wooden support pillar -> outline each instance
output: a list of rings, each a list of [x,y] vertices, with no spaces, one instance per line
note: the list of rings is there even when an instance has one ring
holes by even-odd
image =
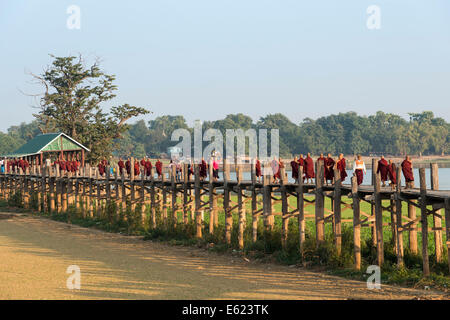
[[[213,235],[215,224],[214,225],[215,220],[215,216],[216,210],[214,206],[214,197],[215,199],[214,192],[214,188],[213,167],[213,163],[212,159],[210,159],[209,164],[209,185],[208,189],[209,193],[209,233]]]
[[[442,244],[443,240],[442,233],[442,224],[441,211],[437,209],[436,214],[433,214],[434,235],[435,245],[435,253],[437,262],[443,262],[443,249]],[[439,190],[438,163],[430,164],[431,180],[431,190]],[[432,209],[435,209],[434,205]]]
[[[154,230],[157,226],[156,219],[156,209],[155,186],[154,171],[153,167],[149,170],[151,170],[150,181],[151,179],[150,186],[150,190],[151,216],[151,226]]]
[[[233,221],[232,217],[232,213],[230,209],[230,192],[228,183],[230,178],[229,169],[229,164],[227,159],[224,159],[224,198],[223,203],[225,215],[225,239],[227,244],[230,245],[231,243],[231,234]]]
[[[342,243],[342,239],[341,216],[341,180],[340,171],[336,168],[334,168],[334,210],[333,208],[334,214],[334,230],[335,244],[338,257],[341,253]]]
[[[381,179],[380,174],[376,174],[375,178],[374,193],[375,220],[376,240],[377,258],[377,262],[378,266],[382,266],[384,262],[384,250],[383,227],[383,213],[381,195]]]
[[[145,194],[145,182],[144,184],[145,176],[145,171],[144,169],[141,173],[140,190],[139,198],[140,200],[140,209],[141,223],[143,227],[145,227],[146,219],[146,213]],[[175,215],[176,217],[176,212]]]
[[[360,270],[361,266],[361,241],[360,234],[361,230],[360,211],[360,200],[358,192],[357,176],[353,176],[351,179],[352,190],[353,208],[353,220],[354,242],[354,249],[355,269]]]
[[[409,248],[412,254],[417,254],[418,252],[417,229],[417,223],[413,223],[409,228]],[[412,221],[416,219],[416,206],[413,205],[408,203],[408,218]],[[406,182],[406,187],[409,188],[414,188],[414,181],[410,182]],[[397,179],[401,179],[400,175]],[[415,199],[410,201],[415,202]]]
[[[272,179],[271,173],[271,168],[268,162],[264,162],[263,187],[263,206],[264,226],[266,231],[271,231],[273,227],[272,204],[271,192],[271,188],[270,184]]]
[[[324,161],[316,161],[316,170],[317,176],[315,180],[316,184],[315,197],[316,195],[315,204],[315,213],[316,235],[316,245],[318,246],[324,242],[324,196],[323,192],[324,172]]]
[[[297,188],[297,200],[298,218],[299,240],[299,250],[303,258],[305,240],[306,238],[306,227],[304,207],[304,201],[303,178],[303,170],[304,166],[299,166],[299,176]]]
[[[445,199],[445,222],[446,238],[447,254],[449,271],[450,273],[450,198],[446,198],[448,199]]]
[[[289,213],[288,210],[288,200],[285,183],[286,185],[286,177],[285,168],[283,167],[281,168],[280,169],[280,193],[281,197],[282,213],[282,238],[281,236],[282,244],[282,248],[286,248],[287,243],[288,233],[289,218],[287,217]]]
[[[236,164],[237,168],[238,168],[237,181],[237,189],[236,187],[238,202],[238,219],[239,217],[238,224],[238,246],[241,251],[244,247],[244,234],[246,222],[245,199],[243,196],[243,189],[241,184],[243,179],[242,170],[242,165],[240,164]]]
[[[188,207],[189,200],[188,177],[188,164],[186,163],[184,164],[183,165],[183,222],[185,226],[187,226],[189,222]]]
[[[161,186],[162,200],[160,206],[161,209],[162,207],[162,215],[163,221],[165,226],[167,226],[167,193],[165,184],[166,180],[165,172],[164,171],[164,167],[162,170],[161,182]]]
[[[371,227],[372,243],[375,248],[377,247],[376,232],[376,213],[375,204],[371,202],[371,215],[374,222],[371,223]],[[372,159],[372,168],[371,183],[375,190],[375,187],[378,168],[378,163],[377,159],[373,158]]]
[[[177,195],[176,174],[176,165],[174,164],[170,167],[171,185],[171,195],[172,217],[174,225],[174,227],[176,227],[178,220],[177,214],[178,210],[177,199]]]
[[[404,262],[403,257],[404,253],[403,240],[403,225],[402,212],[401,189],[401,169],[398,165],[396,175],[397,173],[397,185],[395,197],[396,211],[396,220],[397,226],[396,235],[397,247],[396,245],[397,263],[398,267],[400,268],[404,267]]]
[[[256,184],[257,180],[256,177],[255,166],[256,162],[255,159],[252,159],[251,166],[251,175],[252,185],[251,189],[252,197],[252,201],[251,205],[252,211],[252,241],[255,242],[257,241],[258,216],[257,209],[257,199]]]
[[[421,213],[422,235],[422,248],[423,270],[423,276],[429,276],[430,272],[429,265],[428,242],[428,221],[427,216],[428,218],[427,203],[427,196],[425,172],[424,168],[419,168],[420,184],[420,203]]]
[[[201,209],[201,188],[199,174],[199,165],[195,164],[194,168],[195,174],[195,210],[196,232],[196,237],[198,238],[202,238],[202,230]]]

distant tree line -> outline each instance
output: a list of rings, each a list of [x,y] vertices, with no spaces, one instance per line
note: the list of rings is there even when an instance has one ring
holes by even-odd
[[[279,129],[280,139],[280,155],[288,157],[292,155],[309,152],[316,154],[329,152],[334,153],[355,154],[360,153],[365,155],[374,154],[397,155],[411,154],[434,155],[448,154],[450,150],[450,124],[443,119],[434,116],[433,112],[411,113],[408,120],[394,114],[379,111],[375,115],[367,116],[361,116],[353,112],[342,113],[321,117],[316,120],[307,118],[297,125],[280,113],[272,114],[262,117],[256,122],[251,118],[243,114],[231,114],[220,120],[212,121],[205,121],[202,126],[204,132],[209,128],[219,129],[225,137],[225,129],[270,129],[274,128]],[[183,128],[193,132],[193,128],[188,126],[183,116],[164,115],[151,120],[147,123],[141,120],[129,125],[127,130],[123,132],[120,139],[114,140],[114,154],[118,156],[129,156],[142,157],[146,155],[152,157],[159,157],[167,152],[167,148],[176,144],[171,139],[172,132],[176,129]],[[0,133],[0,153],[12,152],[24,143],[39,133],[38,123],[34,121],[29,124],[24,124],[10,127],[7,133]]]
[[[365,155],[374,154],[397,155],[411,154],[418,155],[441,155],[450,153],[450,124],[443,119],[434,116],[433,112],[411,113],[408,120],[394,114],[379,111],[375,115],[361,116],[353,112],[342,113],[321,117],[316,120],[307,118],[298,124],[293,123],[290,119],[281,113],[271,114],[261,118],[256,122],[251,118],[243,114],[231,114],[220,120],[202,122],[203,132],[209,128],[219,129],[225,137],[225,129],[270,129],[274,128],[279,129],[280,139],[280,155],[287,157],[297,154],[310,152],[316,154],[329,152],[334,153],[355,154],[359,153]],[[171,134],[175,129],[183,128],[193,132],[193,128],[188,126],[183,116],[163,115],[147,122],[141,120],[129,125],[126,131],[122,133],[121,138],[113,141],[115,155],[141,157],[145,156],[158,157],[165,154],[169,146],[173,146],[178,143],[171,140]],[[7,133],[0,133],[0,154],[11,152],[39,133],[38,122],[34,122],[10,127]]]

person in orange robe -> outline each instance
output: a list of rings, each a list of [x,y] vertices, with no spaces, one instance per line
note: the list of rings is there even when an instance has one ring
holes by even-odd
[[[261,169],[261,164],[258,158],[256,158],[255,169],[255,174],[258,182],[260,182],[262,174]]]
[[[119,171],[120,175],[122,175],[123,171],[125,168],[125,164],[122,159],[123,158],[120,158],[118,163]]]
[[[390,160],[389,159],[388,168],[388,179],[390,180],[391,184],[392,187],[396,186],[397,182],[397,168],[395,164]]]

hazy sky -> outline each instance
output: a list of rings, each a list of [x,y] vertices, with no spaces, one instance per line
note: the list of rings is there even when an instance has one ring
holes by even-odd
[[[1,66],[0,89],[1,105],[0,130],[6,130],[9,126],[32,120],[33,100],[19,92],[39,93],[40,87],[30,85],[26,70],[40,73],[51,60],[48,54],[65,55],[81,53],[91,58],[101,56],[105,71],[117,75],[118,96],[111,104],[127,103],[149,107],[154,113],[145,120],[166,114],[183,114],[191,125],[194,119],[209,120],[223,118],[226,114],[241,112],[256,119],[269,113],[282,112],[297,123],[306,117],[315,118],[332,113],[355,111],[362,114],[371,114],[378,110],[402,114],[430,110],[450,122],[450,0],[371,0],[309,0],[184,0],[108,1],[104,0],[40,1],[0,0],[0,60]],[[67,8],[76,4],[81,10],[81,29],[72,31],[66,27]],[[368,5],[378,5],[381,10],[381,29],[371,30],[366,27]]]

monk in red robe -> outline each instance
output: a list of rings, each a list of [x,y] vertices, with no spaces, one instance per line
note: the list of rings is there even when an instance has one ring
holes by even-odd
[[[131,162],[129,158],[128,158],[125,164],[125,166],[128,176],[131,176]]]
[[[202,160],[202,161],[200,165],[199,172],[200,179],[203,180],[207,177],[207,164],[203,157]]]
[[[334,178],[334,170],[335,160],[333,159],[331,154],[329,153],[327,157],[324,161],[324,172],[326,183],[327,185],[329,180],[332,185]]]
[[[100,161],[98,165],[98,168],[100,176],[103,176],[105,173],[105,167],[103,161]]]
[[[138,161],[137,160],[134,164],[134,176],[136,177],[140,175],[140,166]]]
[[[341,153],[337,162],[336,166],[340,173],[341,182],[342,182],[346,179],[347,175],[346,168],[346,159],[345,159],[343,154]]]
[[[123,158],[120,158],[118,164],[120,176],[121,175],[123,174],[123,170],[125,169],[125,164],[122,159]]]
[[[389,164],[388,163],[385,159],[384,156],[381,156],[380,160],[378,161],[378,165],[377,174],[380,173],[382,184],[383,188],[386,184],[387,179],[388,181],[388,168]]]
[[[161,178],[162,176],[162,171],[163,165],[159,158],[155,164],[155,167],[157,172],[158,178]]]
[[[145,168],[147,177],[151,176],[152,163],[151,162],[148,158],[147,161],[145,163]]]
[[[307,183],[312,183],[312,179],[315,178],[314,163],[313,159],[311,157],[310,153],[308,153],[306,158],[304,162],[304,168],[305,178]]]
[[[388,178],[391,182],[391,186],[393,187],[396,186],[397,182],[397,168],[395,164],[390,160],[389,159],[388,168]]]
[[[258,182],[260,182],[262,174],[261,173],[261,164],[258,158],[256,158],[255,168],[255,172],[256,176]]]
[[[401,165],[402,167],[402,171],[405,178],[407,188],[412,187],[412,183],[414,182],[413,170],[412,169],[412,164],[411,160],[409,156],[406,156],[404,161],[403,161]]]
[[[292,177],[295,181],[295,183],[298,183],[299,175],[299,165],[297,157],[295,156],[293,161],[290,162],[292,173]]]

